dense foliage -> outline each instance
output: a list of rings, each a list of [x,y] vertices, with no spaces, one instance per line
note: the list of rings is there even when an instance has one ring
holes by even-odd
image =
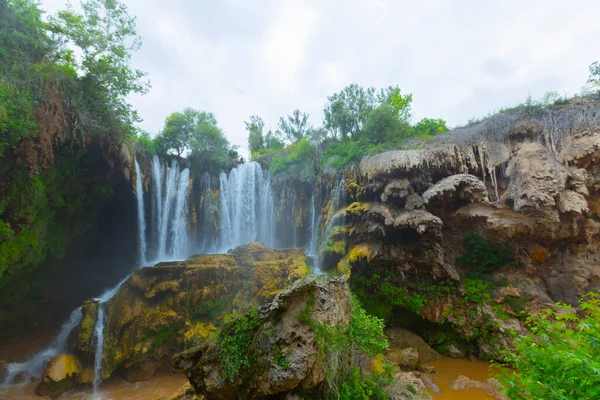
[[[391,86],[377,91],[374,87],[364,88],[356,84],[352,84],[329,97],[324,110],[323,127],[312,127],[308,121],[309,115],[298,110],[284,118],[280,118],[278,129],[274,132],[270,130],[266,133],[264,121],[254,114],[246,123],[249,149],[253,158],[269,168],[276,181],[298,180],[296,167],[301,167],[300,182],[312,182],[319,171],[332,168],[337,169],[359,161],[364,156],[388,150],[421,145],[410,141],[422,141],[436,135],[449,132],[444,120],[438,119],[423,119],[413,126],[410,125],[412,94],[402,94],[398,86]],[[299,166],[298,146],[301,142],[303,160]]]
[[[250,369],[251,365],[248,352],[249,347],[254,337],[255,332],[259,325],[259,319],[257,309],[253,309],[243,315],[232,315],[227,318],[219,333],[217,338],[219,345],[219,353],[223,362],[224,376],[225,380],[232,383],[237,376],[246,372]]]
[[[91,143],[102,143],[114,148],[124,143],[130,143],[136,135],[134,124],[139,118],[125,99],[132,93],[144,93],[149,86],[144,73],[130,66],[131,53],[139,48],[141,42],[135,31],[135,22],[121,2],[113,0],[85,0],[77,11],[71,6],[44,20],[37,2],[32,0],[0,0],[0,172],[5,179],[0,180],[0,275],[40,263],[49,254],[61,256],[72,238],[86,231],[102,206],[111,196],[114,182],[110,176],[89,171],[95,169],[93,156],[83,160]]]
[[[464,236],[463,245],[466,253],[461,257],[457,259],[458,263],[468,268],[472,274],[489,274],[506,265],[515,265],[513,252],[509,245],[490,242],[485,238],[479,235],[470,233]]]
[[[547,309],[528,318],[527,322],[532,333],[516,338],[516,351],[508,354],[509,360],[514,367],[515,371],[506,371],[500,377],[506,395],[511,399],[558,399],[563,400],[600,398],[600,326],[600,294],[591,294],[580,303],[581,312],[561,303],[554,309]]]

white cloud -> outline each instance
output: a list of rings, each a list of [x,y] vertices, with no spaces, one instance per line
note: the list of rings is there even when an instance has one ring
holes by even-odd
[[[405,92],[412,92],[415,118],[440,117],[455,125],[502,107],[523,101],[528,94],[540,98],[546,90],[574,93],[586,82],[588,64],[600,57],[595,53],[600,27],[596,20],[600,12],[600,1],[582,0],[577,2],[536,0],[454,0],[411,1],[373,0],[270,0],[250,2],[239,0],[208,1],[180,0],[125,0],[132,14],[137,16],[138,31],[144,40],[144,47],[134,57],[136,66],[149,72],[154,87],[147,96],[131,98],[144,120],[142,128],[155,132],[160,130],[166,116],[187,106],[214,112],[231,141],[245,148],[246,138],[243,121],[251,114],[258,114],[273,126],[278,118],[297,108],[310,113],[312,122],[319,125],[326,97],[350,83],[381,87],[397,83]],[[51,11],[63,6],[64,0],[43,0],[43,6]]]

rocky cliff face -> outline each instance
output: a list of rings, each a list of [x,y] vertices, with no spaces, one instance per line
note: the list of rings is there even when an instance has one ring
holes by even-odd
[[[579,295],[600,288],[600,276],[598,248],[600,236],[599,190],[600,124],[598,101],[589,97],[544,111],[541,117],[530,118],[521,113],[497,116],[470,127],[461,129],[421,150],[392,151],[364,159],[358,170],[349,173],[359,178],[345,181],[345,209],[324,235],[331,245],[326,249],[323,268],[348,274],[352,287],[370,311],[387,319],[388,323],[410,327],[447,352],[463,355],[470,351],[489,358],[500,358],[499,350],[511,344],[511,337],[525,331],[520,313],[533,311],[559,300],[576,305]]]

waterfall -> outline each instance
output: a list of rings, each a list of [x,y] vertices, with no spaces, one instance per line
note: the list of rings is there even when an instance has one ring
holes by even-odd
[[[188,167],[180,171],[178,162],[174,159],[169,167],[161,165],[159,158],[155,155],[152,160],[152,180],[154,188],[152,219],[146,224],[143,185],[143,178],[139,164],[135,158],[136,178],[136,191],[138,222],[139,256],[139,265],[144,267],[148,262],[147,227],[149,228],[150,237],[156,245],[157,252],[152,263],[172,259],[185,259],[189,254],[190,248],[187,230],[188,202],[190,175]],[[72,313],[50,345],[27,360],[19,363],[11,363],[7,365],[7,376],[1,385],[12,384],[18,378],[26,381],[30,378],[39,377],[47,364],[54,356],[68,351],[67,339],[74,327],[78,325],[82,318],[81,307],[77,307]],[[102,360],[104,343],[105,305],[118,291],[131,275],[130,273],[114,287],[106,291],[97,299],[98,311],[94,330],[95,348],[93,388],[94,392],[93,399],[100,399],[99,388],[102,381]]]
[[[153,222],[156,228],[155,233],[155,237],[157,241],[160,235],[158,222],[161,214],[162,206],[162,168],[159,157],[154,154],[152,162],[152,180],[154,188],[154,193],[153,202],[154,202],[152,223]],[[156,249],[160,248],[159,247],[157,242],[157,244]]]
[[[181,256],[186,257],[189,255],[189,250],[187,224],[187,203],[188,189],[190,180],[189,175],[189,169],[185,168],[181,173],[179,177],[178,187],[176,192],[174,217],[172,221],[172,236],[173,240],[172,249],[172,255],[175,257]]]
[[[92,399],[97,400],[102,400],[98,392],[100,384],[102,380],[102,364],[104,339],[103,335],[104,329],[104,302],[98,304],[98,308],[96,322],[94,331],[96,339],[94,366],[93,391],[93,395]]]
[[[152,162],[152,181],[154,186],[152,230],[155,234],[154,243],[156,244],[154,262],[185,259],[191,253],[187,228],[188,206],[187,199],[190,180],[189,168],[180,170],[177,160],[173,160],[170,165],[161,165],[159,158],[155,155]]]
[[[1,385],[6,385],[14,383],[15,379],[18,378],[26,382],[31,378],[39,378],[41,375],[46,365],[53,357],[66,351],[68,347],[67,340],[70,333],[75,326],[80,322],[82,317],[81,308],[79,307],[73,311],[68,319],[62,326],[58,334],[49,346],[37,353],[27,360],[23,362],[16,362],[7,364],[7,375]]]
[[[316,194],[314,194],[311,201],[310,233],[310,238],[309,245],[307,250],[307,254],[312,261],[313,267],[313,273],[320,275],[322,272],[320,269],[319,257],[319,253],[317,247],[318,236],[319,232],[319,228],[322,218],[320,210],[319,209],[317,213],[317,205]]]
[[[221,213],[219,227],[219,235],[217,241],[217,251],[224,252],[239,245],[257,241],[271,248],[274,244],[274,206],[269,177],[256,162],[242,163],[232,170],[228,176],[222,172],[220,176],[220,197]]]
[[[142,266],[146,265],[146,250],[147,252],[146,235],[145,210],[144,203],[143,179],[139,165],[137,159],[135,159],[136,177],[136,192],[137,204],[138,226],[139,255],[139,265]]]

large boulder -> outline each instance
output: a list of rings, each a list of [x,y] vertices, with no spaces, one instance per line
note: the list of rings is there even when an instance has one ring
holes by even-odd
[[[357,310],[344,277],[332,278],[328,280],[318,277],[300,279],[275,297],[273,301],[224,325],[218,336],[205,344],[176,355],[173,360],[173,366],[183,370],[198,394],[209,400],[273,398],[289,399],[320,398],[344,384],[357,384],[339,380],[350,375],[354,379],[370,379],[375,374],[388,374],[388,382],[372,380],[370,385],[379,384],[380,393],[385,393],[389,399],[429,399],[423,390],[424,386],[414,373],[400,371],[397,367],[393,373],[386,372],[385,358],[381,353],[373,358],[359,349],[358,341],[368,341],[373,327],[352,325]],[[358,375],[349,373],[351,371],[358,371]]]
[[[103,365],[102,374],[105,379],[119,369],[122,376],[132,381],[149,380],[161,366],[167,366],[172,355],[186,348],[200,344],[213,334],[224,315],[234,312],[243,312],[273,299],[276,293],[294,281],[310,272],[304,253],[299,249],[269,249],[257,243],[238,247],[228,254],[194,256],[185,261],[160,263],[153,267],[142,268],[133,273],[110,300],[102,305],[105,315]],[[95,346],[91,346],[99,305],[97,301],[88,301],[82,306],[83,319],[70,336],[70,343],[73,350],[83,360],[93,360]]]
[[[176,368],[183,369],[198,393],[204,395],[209,399],[243,399],[280,394],[298,389],[313,390],[327,378],[323,358],[319,356],[318,338],[312,326],[319,324],[334,328],[341,325],[348,324],[350,316],[350,297],[346,281],[342,278],[335,278],[325,282],[313,279],[295,282],[291,287],[277,295],[273,302],[260,307],[258,311],[259,323],[252,334],[252,340],[248,352],[251,356],[245,369],[233,377],[226,376],[226,367],[218,340],[204,346],[195,348],[176,356],[173,361]],[[302,313],[308,313],[313,324],[308,324]],[[244,393],[240,392],[239,387],[244,387]]]

